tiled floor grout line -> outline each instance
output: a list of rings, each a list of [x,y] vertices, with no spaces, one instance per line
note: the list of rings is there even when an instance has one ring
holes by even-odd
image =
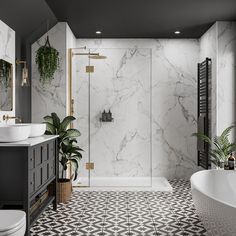
[[[170,208],[170,204],[167,204],[167,201],[166,203],[168,209],[169,209],[172,214],[174,214],[174,211],[172,209],[172,205]],[[176,217],[175,216],[175,221],[178,223],[180,223],[179,219]],[[183,229],[181,225],[180,224],[179,228],[181,231],[182,233],[183,231]],[[175,199],[175,197],[173,193],[171,193],[173,198]],[[166,202],[167,200],[165,199]],[[171,233],[170,235],[172,235]]]
[[[130,235],[130,220],[129,213],[130,215],[129,208],[129,192],[126,192],[126,207],[127,219],[128,231],[128,235]]]
[[[159,205],[158,198],[159,195],[154,194],[154,198],[156,201],[155,200],[155,205],[158,206]],[[157,236],[159,232],[158,232],[157,228],[155,228],[156,232]],[[162,210],[160,213],[163,214]],[[163,215],[160,217],[164,218]],[[153,222],[156,224],[156,221]]]
[[[54,212],[51,207],[45,212],[32,229],[32,236],[80,236],[96,236],[100,235],[113,236],[158,236],[178,236],[182,235],[191,236],[205,236],[206,232],[201,223],[195,211],[191,195],[189,182],[182,180],[175,180],[170,182],[173,186],[173,193],[153,192],[109,191],[104,192],[100,191],[88,191],[86,192],[74,191],[70,201],[65,204],[58,204],[58,212]]]
[[[137,212],[140,213],[141,213],[140,209],[140,205],[138,203],[138,192],[135,192],[135,197]],[[142,221],[142,224],[139,222],[139,226],[140,226],[144,223]],[[140,215],[139,216],[140,218]],[[131,232],[132,234],[132,231]]]
[[[147,194],[149,193],[145,193],[145,198],[147,207],[152,220],[152,224],[155,231],[155,235],[159,235],[157,233],[157,231],[155,223],[154,218],[151,211],[150,205],[148,199],[148,195]]]
[[[77,224],[75,225],[77,225],[76,228],[76,232],[77,232],[79,228],[79,224],[80,224],[83,217],[84,213],[86,210],[86,208],[84,208],[85,205],[87,207],[89,200],[91,196],[91,193],[88,193],[89,196],[87,197],[84,205],[83,205],[84,210],[82,211],[81,216],[80,216]]]
[[[104,234],[104,227],[106,222],[107,210],[108,205],[107,207],[108,204],[107,204],[109,200],[109,193],[104,193],[106,194],[105,207],[103,214],[104,213],[102,224],[102,229],[101,232],[103,236]]]
[[[91,220],[94,220],[94,216],[98,207],[99,201],[96,201],[96,202],[93,208],[92,215],[92,216],[89,222],[89,226],[92,227],[93,221]],[[90,233],[88,234],[92,236],[92,234]]]
[[[116,197],[118,205],[119,206],[120,199],[119,198],[119,194],[117,191],[116,196]],[[118,215],[116,211],[116,219],[118,222]],[[117,228],[118,226],[117,221],[116,223]],[[116,232],[116,235],[118,235],[120,234]],[[116,210],[117,212],[117,209]]]

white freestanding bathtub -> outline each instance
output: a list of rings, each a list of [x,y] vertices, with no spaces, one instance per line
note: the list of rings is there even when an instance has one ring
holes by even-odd
[[[200,171],[192,175],[190,180],[191,182],[191,187],[192,195],[195,207],[200,218],[203,224],[207,231],[208,235],[217,236],[236,236],[236,171],[222,170],[203,170],[205,171]]]

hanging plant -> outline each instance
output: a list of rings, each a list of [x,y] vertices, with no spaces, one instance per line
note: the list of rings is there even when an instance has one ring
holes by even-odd
[[[12,65],[9,63],[1,59],[0,62],[0,84],[3,85],[4,88],[8,88],[9,86],[9,84],[11,80],[11,73]]]
[[[37,50],[36,54],[36,58],[35,60],[38,67],[38,69],[40,76],[40,80],[43,84],[47,83],[51,83],[51,82],[54,78],[54,74],[57,69],[59,69],[59,53],[55,48],[51,47],[48,36],[47,37],[47,38],[44,46],[42,46]]]

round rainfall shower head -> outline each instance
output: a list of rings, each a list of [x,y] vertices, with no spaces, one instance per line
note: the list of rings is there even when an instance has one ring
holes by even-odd
[[[108,57],[101,55],[90,55],[89,58],[92,59],[105,59]]]

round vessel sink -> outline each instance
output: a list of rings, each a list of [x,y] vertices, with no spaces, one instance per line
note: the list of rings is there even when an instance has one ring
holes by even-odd
[[[20,124],[21,125],[16,124],[14,125],[1,125],[0,128],[0,142],[15,142],[22,141],[28,138],[30,134],[31,130],[31,126],[30,125],[26,125]]]
[[[30,124],[31,126],[31,130],[29,138],[30,137],[36,137],[44,135],[44,134],[46,130],[46,124],[42,124],[38,123],[40,124]]]
[[[23,125],[21,126],[27,125],[31,126],[31,131],[29,135],[30,138],[35,137],[41,136],[44,135],[44,134],[46,130],[46,124],[40,123],[23,123],[21,124],[17,124],[19,125]]]

